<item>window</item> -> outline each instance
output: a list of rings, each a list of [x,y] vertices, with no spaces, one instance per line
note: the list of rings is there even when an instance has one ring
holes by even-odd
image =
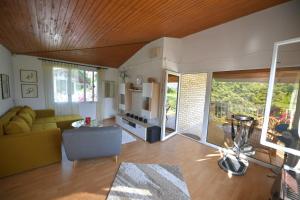
[[[97,72],[89,70],[77,69],[71,68],[73,69],[54,67],[53,70],[54,95],[55,103],[62,103],[71,101],[72,102],[97,102]]]
[[[93,86],[94,84],[93,88],[94,90],[92,91],[94,91],[93,95],[94,101],[98,101],[98,91],[97,93],[98,89],[98,73],[94,71],[94,81]]]
[[[74,69],[73,68],[71,72],[71,76],[72,82],[71,80],[72,94],[72,102],[84,102],[84,70]]]
[[[55,68],[54,67],[53,72],[54,94],[54,101],[60,103],[69,101],[68,100],[68,87],[67,83],[68,77],[68,70],[63,68]]]
[[[85,81],[86,95],[86,101],[93,101],[93,90],[94,92],[93,87],[94,89],[93,80],[93,72],[91,71],[86,71],[85,77],[86,77]]]
[[[256,121],[256,125],[253,133],[249,136],[248,143],[254,147],[256,151],[254,158],[277,166],[282,166],[283,158],[283,153],[277,150],[271,149],[260,144],[260,138],[262,129],[268,85],[269,73],[269,69],[263,69],[259,70],[252,70],[225,72],[217,72],[213,73],[211,97],[209,119],[207,141],[216,145],[226,147],[232,146],[231,131],[231,114],[241,114],[253,117]],[[272,103],[271,113],[268,132],[267,139],[274,142],[278,142],[277,138],[278,134],[276,128],[279,124],[288,124],[292,121],[291,117],[295,107],[291,102],[295,102],[294,100],[297,95],[299,88],[299,79],[300,69],[279,68],[277,74],[279,77],[274,87],[274,97]]]

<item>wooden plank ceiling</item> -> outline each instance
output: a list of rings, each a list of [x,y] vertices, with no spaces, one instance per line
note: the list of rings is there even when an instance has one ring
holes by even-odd
[[[114,67],[118,67],[143,46],[147,43],[163,36],[172,37],[182,37],[269,7],[285,2],[285,0],[26,0],[0,0],[0,43],[14,53],[32,55],[91,64]]]

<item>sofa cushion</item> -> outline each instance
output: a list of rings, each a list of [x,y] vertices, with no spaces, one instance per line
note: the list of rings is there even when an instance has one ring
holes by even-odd
[[[36,123],[38,124],[33,124],[32,127],[32,131],[43,131],[51,129],[56,129],[57,127],[56,123]]]
[[[28,106],[24,106],[23,110],[22,108],[20,112],[24,111],[30,114],[33,120],[36,118],[36,114],[34,110],[33,110],[29,107]]]
[[[57,116],[55,117],[56,121],[58,127],[62,129],[62,130],[72,128],[71,126],[72,122],[80,120],[82,120],[82,117],[79,115],[64,115],[60,116]]]
[[[26,122],[29,126],[30,128],[32,125],[33,121],[32,117],[29,113],[21,111],[22,112],[18,113],[18,116],[22,118],[22,120],[23,118],[25,122],[26,120]]]
[[[56,121],[55,117],[45,117],[41,118],[36,118],[34,121],[35,124],[44,123],[56,123]]]
[[[56,122],[68,122],[73,121],[82,120],[82,117],[79,115],[62,115],[60,116],[56,116],[55,118]]]
[[[61,115],[63,116],[47,117],[39,118],[35,119],[34,124],[51,123],[57,123],[57,126],[62,129],[65,129],[70,128],[72,122],[79,120],[82,120],[82,117],[79,115]]]
[[[12,110],[9,111],[3,115],[0,119],[0,135],[4,135],[5,133],[5,128],[15,115],[16,115],[17,111],[10,111]]]
[[[15,116],[8,124],[5,128],[5,133],[8,135],[15,134],[26,133],[30,132],[30,128],[28,124],[20,117],[19,116]]]

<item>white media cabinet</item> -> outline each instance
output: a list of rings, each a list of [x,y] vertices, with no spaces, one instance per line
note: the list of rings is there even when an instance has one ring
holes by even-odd
[[[128,117],[124,115],[117,115],[116,118],[116,123],[123,128],[129,131],[138,137],[144,140],[145,142],[147,139],[147,128],[151,126],[152,125],[147,124],[132,118]]]

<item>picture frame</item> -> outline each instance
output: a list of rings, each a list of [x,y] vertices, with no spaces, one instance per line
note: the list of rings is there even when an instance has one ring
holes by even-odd
[[[22,98],[38,98],[38,88],[37,84],[21,84],[21,88]]]
[[[37,83],[38,81],[37,75],[37,71],[33,70],[25,70],[21,69],[20,72],[20,80],[21,82],[32,83]]]
[[[0,74],[1,90],[2,96],[1,94],[3,100],[4,99],[10,98],[10,91],[9,76],[5,74]]]

